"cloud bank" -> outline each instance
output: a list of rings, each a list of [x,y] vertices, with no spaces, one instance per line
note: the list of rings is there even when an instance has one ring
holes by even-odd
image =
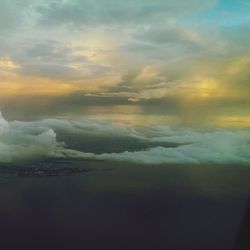
[[[0,115],[0,164],[11,163],[18,164],[29,161],[40,161],[50,158],[107,160],[112,161],[123,161],[144,164],[166,164],[170,163],[195,164],[211,163],[212,164],[237,164],[250,165],[250,130],[237,131],[220,129],[207,131],[197,131],[193,129],[185,128],[177,128],[173,129],[165,126],[154,126],[141,128],[122,127],[103,122],[86,120],[82,121],[70,121],[58,119],[49,119],[32,122],[17,122],[19,121],[8,122]]]
[[[81,91],[86,94],[96,94],[125,97],[131,100],[151,99],[172,96],[199,94],[203,97],[216,95],[221,96],[241,95],[249,92],[249,76],[248,72],[249,64],[249,5],[247,1],[189,0],[161,0],[155,1],[143,0],[130,0],[126,1],[112,0],[105,1],[101,0],[32,0],[14,1],[2,0],[0,12],[0,67],[1,89],[0,96],[33,95],[60,95],[69,94],[74,91]],[[215,82],[210,89],[211,78]],[[235,68],[240,70],[230,70]]]

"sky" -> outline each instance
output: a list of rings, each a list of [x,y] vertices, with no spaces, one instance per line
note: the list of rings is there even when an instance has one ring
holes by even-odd
[[[129,120],[144,114],[153,115],[155,121],[164,115],[165,121],[177,121],[190,126],[209,124],[221,126],[229,126],[250,127],[250,3],[246,0],[154,0],[129,0],[125,1],[115,0],[0,0],[0,108],[6,116],[12,119],[24,119],[29,115],[41,114],[52,115],[70,114],[83,112],[101,114],[105,117],[109,114],[121,114]]]

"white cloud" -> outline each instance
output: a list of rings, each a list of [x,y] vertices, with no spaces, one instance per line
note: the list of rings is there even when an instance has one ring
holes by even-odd
[[[250,165],[250,131],[225,131],[225,130],[209,132],[200,132],[186,131],[185,134],[179,135],[177,130],[174,135],[166,136],[166,135],[162,138],[157,138],[157,140],[165,140],[172,142],[187,143],[187,145],[182,145],[176,148],[155,147],[145,151],[129,152],[108,154],[104,154],[98,158],[105,159],[123,161],[146,164],[162,164],[171,163],[202,164],[206,163],[219,164],[241,164]]]
[[[145,164],[163,164],[172,163],[195,164],[211,163],[215,164],[250,164],[250,131],[246,130],[238,131],[221,130],[201,131],[197,131],[193,129],[181,128],[172,129],[164,126],[154,126],[141,129],[121,127],[106,123],[95,121],[84,121],[80,122],[54,119],[44,120],[33,122],[6,122],[1,116],[0,121],[0,162],[5,163],[7,162],[12,163],[30,160],[40,160],[49,157],[76,158],[101,160],[124,161]],[[93,150],[86,152],[79,150],[79,145],[70,147],[70,144],[59,143],[56,138],[61,134],[61,138],[67,140],[67,136],[77,136],[79,144]],[[147,149],[143,148],[136,150],[131,150],[131,142],[143,145],[152,145]],[[102,141],[102,146],[110,153],[98,153],[95,149]],[[119,146],[119,141],[123,144],[124,152],[115,153],[115,145]],[[92,145],[84,145],[92,140]]]

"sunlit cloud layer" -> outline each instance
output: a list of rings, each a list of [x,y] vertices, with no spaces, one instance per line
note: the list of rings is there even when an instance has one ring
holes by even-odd
[[[47,96],[52,103],[62,98],[61,105],[65,106],[72,97],[76,95],[80,98],[79,105],[87,101],[91,107],[96,102],[111,106],[120,103],[132,106],[138,105],[143,109],[150,106],[152,112],[175,113],[187,117],[192,116],[192,110],[200,109],[200,113],[219,115],[238,117],[247,116],[250,96],[250,37],[249,32],[250,20],[249,16],[250,6],[248,0],[206,0],[202,1],[194,0],[184,1],[160,0],[154,1],[144,0],[115,1],[69,0],[34,0],[14,1],[1,0],[0,19],[0,90],[1,104],[6,97],[14,99],[18,96]],[[227,121],[221,118],[219,122]]]

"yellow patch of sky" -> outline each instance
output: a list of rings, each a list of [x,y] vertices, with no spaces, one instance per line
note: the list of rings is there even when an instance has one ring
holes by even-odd
[[[0,58],[0,70],[14,70],[20,68],[20,66],[14,62],[8,57],[2,57],[4,58]]]
[[[176,124],[178,120],[178,116],[168,115],[155,115],[145,114],[143,111],[141,106],[137,105],[115,105],[111,107],[113,108],[102,106],[104,107],[97,106],[89,107],[86,113],[92,114],[90,115],[86,115],[85,117],[109,121],[115,124],[123,126],[126,124],[126,126],[143,126],[146,124],[150,125],[151,124],[160,124],[158,123],[165,124]]]
[[[84,71],[88,65],[93,66],[109,67],[110,72],[101,74],[97,76],[91,72],[82,79],[77,85],[84,90],[88,92],[94,91],[98,92],[104,87],[113,86],[120,82],[122,78],[122,71],[129,61],[126,55],[118,51],[118,47],[121,41],[121,37],[111,34],[107,35],[104,31],[91,31],[84,35],[82,38],[78,36],[78,37],[70,42],[74,55],[78,56],[82,56],[86,58],[87,62],[70,63],[68,66],[74,69]]]
[[[231,76],[233,75],[237,75],[241,73],[242,71],[247,70],[249,71],[250,61],[250,55],[246,55],[239,57],[235,59],[228,65],[227,64],[226,73]]]
[[[157,70],[157,67],[150,66],[146,66],[135,79],[137,81],[145,81],[153,79],[157,77],[158,78],[160,72],[158,68]]]
[[[250,115],[248,116],[220,116],[222,115],[214,117],[214,122],[217,126],[226,127],[237,128],[241,127],[242,128],[250,128]]]
[[[1,81],[0,86],[0,96],[44,96],[42,95],[49,96],[56,96],[65,95],[69,94],[69,93],[77,90],[77,89],[74,85],[61,81],[35,77],[22,77],[20,76],[15,79],[10,79]]]
[[[196,80],[198,81],[192,86],[193,88],[194,95],[197,95],[198,98],[204,98],[215,97],[221,95],[221,91],[218,80],[214,78],[208,77],[201,78],[202,78]]]
[[[225,92],[224,87],[220,80],[212,77],[200,76],[194,76],[188,80],[187,81],[187,82],[182,85],[180,89],[178,89],[176,95],[181,97],[182,102],[186,105],[188,104],[192,105],[198,101],[207,100],[210,98],[221,97],[225,96]]]
[[[66,81],[62,80],[52,79],[41,77],[31,76],[27,76],[15,75],[15,76],[4,78],[0,83],[0,96],[16,96],[20,95],[35,96],[44,96],[42,95],[50,96],[54,96],[67,95],[72,93],[76,91],[81,91],[84,93],[100,92],[103,86],[107,87],[107,86],[116,84],[120,79],[119,75],[102,76],[94,77],[96,76],[85,78],[87,79],[69,80]]]
[[[8,80],[2,80],[0,84],[1,88],[0,95],[64,95],[72,92],[81,90],[86,93],[97,92],[102,92],[105,87],[114,86],[121,81],[123,74],[129,60],[117,49],[121,42],[122,38],[116,35],[112,34],[108,36],[104,31],[102,32],[93,31],[88,33],[86,37],[79,37],[71,42],[73,54],[86,57],[93,65],[108,66],[112,68],[111,72],[95,75],[95,72],[87,69],[88,62],[78,62],[67,65],[82,72],[82,77],[78,79],[60,80],[51,79],[40,77],[26,77],[18,74],[19,65],[7,57],[0,58],[0,73],[15,74],[15,76],[5,77]],[[206,76],[205,71],[197,75],[196,73],[191,74],[181,86],[173,84],[169,87],[164,89],[164,85],[167,81],[166,77],[161,76],[159,66],[146,66],[136,78],[133,84],[137,87],[141,87],[142,94],[150,98],[150,93],[144,91],[143,86],[152,80],[159,84],[163,84],[162,88],[158,87],[155,91],[151,90],[154,99],[159,95],[176,95],[181,97],[185,105],[195,103],[200,100],[218,97],[224,97],[242,94],[236,91],[237,87],[233,89],[227,83],[232,78],[236,78],[246,71],[250,63],[250,59],[249,54],[241,57],[233,59],[220,67],[223,77]],[[187,34],[194,39],[198,39],[196,33]],[[243,95],[249,95],[248,91],[244,91]],[[86,69],[86,76],[84,73]]]
[[[46,88],[43,86],[39,87],[41,86],[35,87],[37,88],[26,86],[21,86],[13,85],[9,87],[1,87],[1,91],[0,96],[45,96],[59,96],[66,95],[73,91],[69,91],[70,88],[70,90],[72,89],[71,86],[60,86],[60,88],[56,88],[50,89],[51,88]]]
[[[100,30],[94,31],[96,30],[86,33],[82,38],[78,36],[74,41],[71,41],[72,47],[75,48],[74,54],[86,57],[89,61],[97,63],[103,65],[115,66],[120,60],[125,58],[125,55],[122,55],[117,49],[121,42],[121,38],[117,35],[110,33],[107,34],[105,31]]]

